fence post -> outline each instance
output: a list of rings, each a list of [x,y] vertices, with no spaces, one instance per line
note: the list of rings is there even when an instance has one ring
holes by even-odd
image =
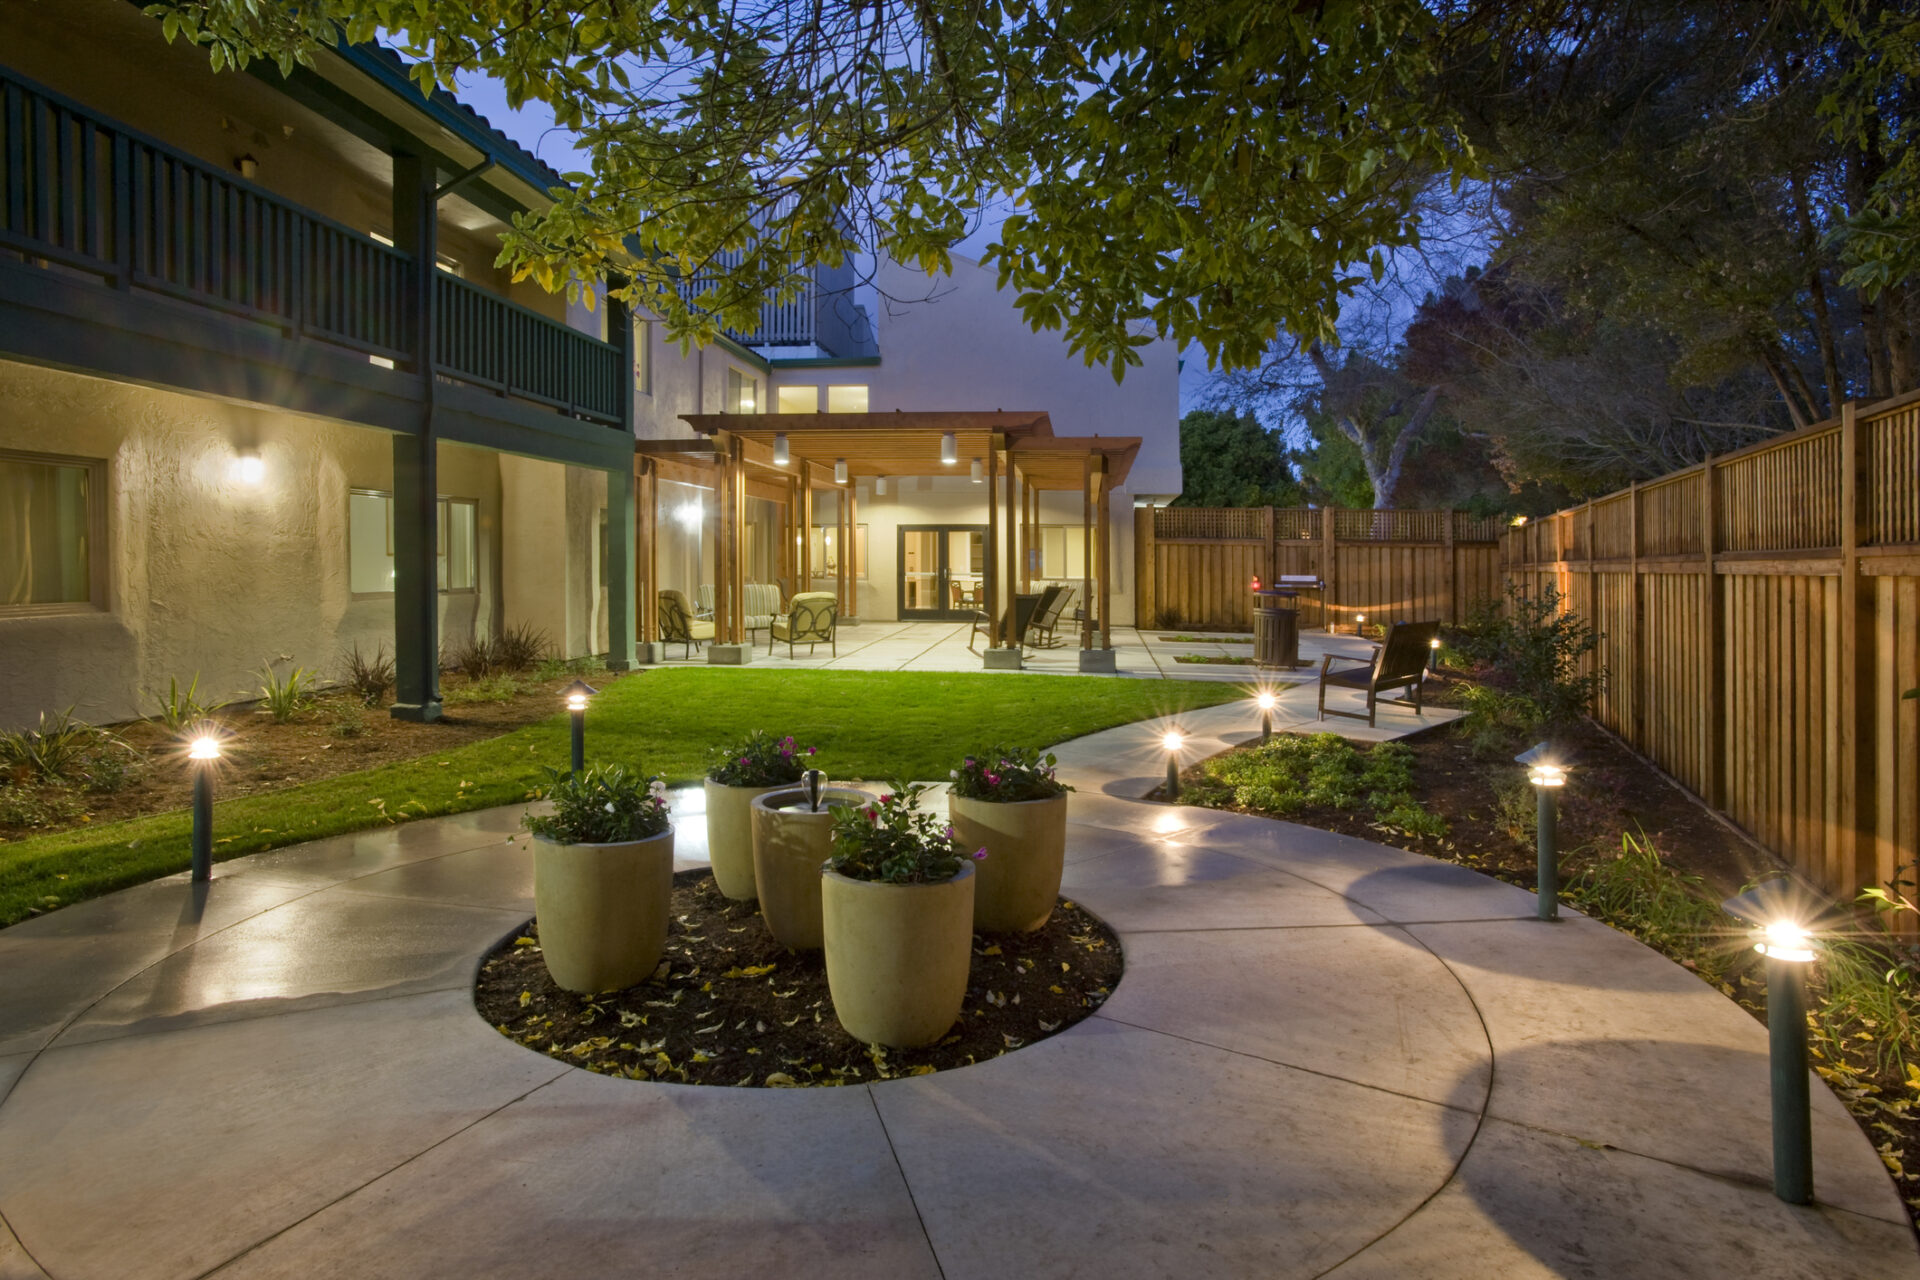
[[[1158,508],[1150,504],[1135,510],[1134,517],[1137,522],[1136,537],[1136,628],[1147,629],[1158,626],[1155,519]]]
[[[1443,571],[1445,602],[1443,617],[1447,622],[1456,624],[1460,621],[1457,596],[1457,586],[1456,513],[1450,508],[1442,512],[1443,530]]]
[[[1838,896],[1849,899],[1863,885],[1880,881],[1877,842],[1875,630],[1874,583],[1862,576],[1859,551],[1867,521],[1863,471],[1868,462],[1855,401],[1845,403],[1841,415],[1841,459],[1839,635],[1839,751],[1841,820],[1840,883],[1831,887]]]
[[[1706,655],[1706,696],[1704,781],[1706,802],[1712,807],[1724,811],[1726,799],[1726,774],[1725,747],[1728,716],[1725,605],[1725,587],[1717,568],[1718,517],[1721,498],[1718,472],[1711,455],[1703,463],[1703,500],[1701,504],[1703,566],[1706,578],[1702,594],[1707,615],[1705,633]]]
[[[1628,657],[1631,669],[1631,683],[1628,691],[1629,729],[1627,735],[1632,741],[1643,741],[1644,716],[1643,711],[1645,684],[1643,665],[1645,624],[1643,587],[1640,562],[1642,550],[1640,486],[1636,480],[1629,485],[1629,530],[1631,565]]]
[[[1278,552],[1275,537],[1275,510],[1270,505],[1263,509],[1263,527],[1265,547],[1265,568],[1263,580],[1267,587],[1272,588],[1278,576]]]

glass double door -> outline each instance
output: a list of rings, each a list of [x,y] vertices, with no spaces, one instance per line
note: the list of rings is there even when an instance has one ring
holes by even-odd
[[[898,569],[899,615],[902,620],[970,621],[982,598],[986,527],[975,525],[900,526],[899,530]]]

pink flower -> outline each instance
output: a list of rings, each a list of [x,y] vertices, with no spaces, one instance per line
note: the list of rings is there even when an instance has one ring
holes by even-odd
[[[991,786],[997,786],[1001,780],[1000,776],[991,772],[985,774],[985,781]]]
[[[951,841],[954,837],[954,828],[950,825],[945,828],[944,837]]]
[[[891,794],[883,793],[879,798],[880,804],[884,805],[892,801],[893,797]]]
[[[963,765],[967,767],[975,766],[976,762],[973,757],[969,756],[963,760]]]
[[[815,752],[815,748],[810,746],[805,753],[811,757]]]
[[[870,821],[877,823],[878,817],[878,812],[874,809],[870,808],[864,811]]]
[[[971,855],[972,859],[976,861],[982,860],[987,857],[987,850],[983,845]]]

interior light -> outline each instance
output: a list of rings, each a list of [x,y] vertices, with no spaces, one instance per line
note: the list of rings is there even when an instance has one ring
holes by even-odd
[[[677,514],[680,522],[689,529],[697,528],[701,525],[703,518],[703,508],[699,502],[688,502],[679,507]]]
[[[773,465],[785,467],[790,464],[790,457],[788,437],[785,433],[779,433],[775,435],[773,446]]]

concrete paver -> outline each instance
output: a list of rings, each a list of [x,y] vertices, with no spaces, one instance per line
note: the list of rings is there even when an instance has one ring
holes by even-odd
[[[1869,1142],[1816,1080],[1816,1207],[1785,1207],[1770,1195],[1764,1028],[1678,966],[1590,920],[1537,924],[1531,895],[1464,870],[1359,840],[1242,815],[1139,802],[1165,767],[1154,722],[1063,745],[1063,775],[1075,786],[1065,891],[1116,926],[1129,968],[1104,1009],[1062,1035],[972,1068],[839,1090],[724,1090],[602,1079],[517,1047],[476,1017],[467,986],[480,955],[526,917],[530,881],[515,808],[409,825],[224,863],[211,890],[164,881],[0,931],[0,1174],[0,1280],[222,1276],[448,1277],[649,1272],[719,1276],[986,1277],[1275,1276],[1920,1277],[1911,1228]],[[1251,731],[1245,702],[1180,717],[1195,753],[1217,751]],[[673,797],[682,866],[706,853],[698,792]]]

